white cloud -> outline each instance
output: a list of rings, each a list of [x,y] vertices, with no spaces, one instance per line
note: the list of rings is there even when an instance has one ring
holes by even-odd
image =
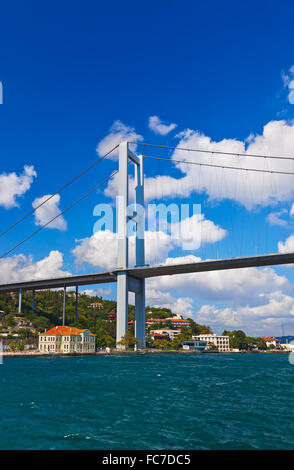
[[[34,262],[32,257],[21,254],[6,258],[1,259],[0,261],[1,283],[15,282],[29,280],[35,280],[49,278],[68,276],[72,273],[62,270],[63,262],[63,254],[58,251],[51,251],[48,256],[36,262]]]
[[[184,249],[192,250],[198,248],[201,244],[210,243],[214,243],[224,238],[227,233],[224,229],[209,220],[205,219],[203,214],[196,214],[176,224],[172,224],[172,233],[167,233],[161,230],[155,231],[145,230],[145,253],[146,263],[151,264],[159,264],[165,261],[169,253],[176,247],[184,247]],[[85,263],[103,269],[114,269],[117,265],[117,234],[109,230],[95,232],[92,236],[80,240],[76,240],[77,244],[72,251],[78,265]],[[135,248],[135,235],[129,235],[129,246],[130,266],[135,264],[134,256]],[[177,232],[178,237],[174,236]]]
[[[112,287],[108,287],[106,288],[98,288],[97,291],[99,295],[103,297],[107,297],[111,295],[112,293]]]
[[[61,195],[57,194],[51,198],[51,199],[38,209],[34,212],[35,219],[35,223],[37,226],[41,226],[45,224],[50,220],[60,213],[61,211],[59,207],[60,200],[60,196]],[[67,223],[63,216],[59,216],[59,217],[49,224],[46,228],[57,229],[63,231],[67,229]],[[33,208],[35,208],[49,197],[51,195],[45,195],[35,199],[32,204]]]
[[[157,308],[168,308],[174,313],[192,317],[193,315],[193,300],[188,297],[179,297],[177,298],[173,296],[168,292],[163,292],[158,289],[152,289],[148,287],[148,281],[145,287],[147,287],[146,292],[146,305],[148,305]]]
[[[289,69],[289,70],[288,74],[282,73],[282,78],[284,87],[288,89],[288,93],[287,98],[290,104],[294,105],[294,65],[292,65]]]
[[[87,263],[92,266],[107,270],[108,269],[116,268],[117,252],[117,245],[116,234],[108,230],[100,231],[89,237],[75,241],[78,243],[72,251],[75,257],[76,264],[80,265],[84,263]]]
[[[278,252],[281,253],[293,253],[294,251],[294,235],[290,235],[286,240],[285,242],[279,241],[278,244]]]
[[[283,215],[289,212],[288,211],[287,209],[282,209],[281,211],[273,212],[269,214],[268,213],[267,220],[270,225],[286,226],[287,224],[287,222],[283,219],[280,217]],[[291,211],[290,214],[291,216]]]
[[[84,289],[80,289],[80,293],[83,294],[85,294],[89,296],[99,296],[106,297],[111,295],[112,293],[112,288],[110,287],[108,288]]]
[[[227,231],[219,226],[214,224],[212,220],[205,219],[204,214],[194,214],[194,215],[179,222],[175,224],[171,224],[171,230],[179,234],[179,238],[174,240],[175,245],[184,247],[185,249],[189,249],[191,250],[199,248],[201,244],[215,243],[225,238],[227,234]]]
[[[265,304],[258,306],[240,306],[234,309],[230,307],[220,308],[214,305],[203,305],[196,313],[194,318],[200,323],[205,323],[211,325],[213,329],[221,331],[223,329],[243,329],[248,334],[256,336],[261,335],[278,335],[281,331],[281,324],[286,323],[293,333],[294,325],[294,299],[290,296],[285,294],[280,291],[276,291],[265,296]]]
[[[158,116],[154,115],[149,117],[149,127],[154,133],[159,134],[165,136],[177,127],[177,124],[173,123],[169,124],[169,125],[164,123]]]
[[[77,240],[77,245],[72,251],[75,257],[76,262],[78,265],[86,263],[97,268],[108,270],[109,269],[113,269],[117,267],[117,234],[108,230],[97,232],[90,237],[81,240]],[[162,232],[145,232],[146,242],[145,250],[146,256],[146,260],[153,264],[157,264],[166,259],[169,251],[173,248],[173,244],[169,235]],[[133,235],[129,237],[129,246],[130,266],[134,265],[135,236]]]
[[[239,305],[259,305],[264,303],[264,295],[280,290],[290,291],[292,287],[288,280],[285,276],[280,276],[271,268],[266,267],[261,269],[253,268],[248,268],[233,270],[215,271],[199,273],[193,273],[159,277],[155,279],[152,278],[148,280],[148,288],[159,290],[166,293],[173,291],[177,293],[180,297],[190,297],[199,299],[203,301],[232,301]],[[167,258],[164,264],[179,264],[184,263],[201,262],[200,258],[193,255],[174,258]]]
[[[135,129],[124,124],[120,120],[116,120],[111,127],[108,135],[105,136],[99,143],[96,148],[96,150],[99,156],[103,156],[104,155],[117,145],[126,140],[129,141],[139,142],[143,140],[143,137],[135,132]],[[118,149],[117,149],[111,153],[108,158],[115,159],[118,157]],[[131,145],[130,147],[134,152],[137,147],[136,145]]]
[[[19,197],[26,193],[30,188],[33,181],[33,178],[37,176],[34,166],[25,165],[23,173],[18,176],[15,172],[9,173],[10,174],[4,173],[0,174],[0,205],[7,209],[18,206],[17,197]]]
[[[293,175],[283,175],[249,171],[207,167],[185,164],[185,161],[191,161],[244,168],[254,168],[264,170],[286,171],[293,173],[292,161],[280,159],[270,159],[214,154],[184,152],[176,149],[171,159],[184,161],[182,163],[173,163],[183,175],[179,178],[163,175],[158,175],[154,177],[145,177],[145,201],[156,200],[161,200],[165,198],[187,198],[193,193],[207,194],[211,201],[217,201],[228,199],[238,202],[250,210],[257,206],[270,206],[294,198]],[[266,124],[261,135],[251,136],[249,144],[235,139],[226,139],[216,142],[203,134],[189,129],[177,135],[180,139],[178,147],[231,152],[237,154],[252,154],[286,156],[294,156],[294,121],[287,122],[281,119],[280,121],[272,121]],[[118,192],[118,175],[115,175],[106,188],[105,195],[114,198]],[[134,183],[130,177],[130,196],[132,196]]]

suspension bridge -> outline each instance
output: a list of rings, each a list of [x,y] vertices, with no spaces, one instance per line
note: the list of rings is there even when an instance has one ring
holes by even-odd
[[[135,295],[135,335],[140,342],[140,347],[145,347],[145,279],[160,276],[169,276],[190,273],[198,273],[210,271],[225,270],[288,264],[294,263],[294,253],[274,254],[219,259],[189,263],[150,266],[145,264],[145,213],[138,208],[144,207],[144,158],[155,158],[168,160],[162,157],[155,157],[135,154],[130,148],[131,142],[124,141],[91,165],[31,211],[0,234],[2,236],[57,194],[72,183],[119,146],[119,168],[108,177],[85,194],[80,198],[49,221],[26,237],[11,249],[1,255],[0,259],[5,257],[15,249],[59,217],[92,192],[118,173],[119,177],[118,200],[118,242],[117,265],[114,269],[109,271],[45,279],[36,279],[0,284],[0,292],[19,291],[19,313],[22,308],[22,292],[28,290],[33,292],[32,309],[35,309],[35,291],[44,289],[59,288],[64,289],[63,304],[63,326],[66,322],[65,312],[66,288],[75,287],[75,321],[78,316],[78,286],[112,283],[117,283],[117,329],[116,333],[117,343],[123,337],[128,329],[128,293],[132,291]],[[135,223],[135,267],[129,267],[129,238],[127,226],[129,219]],[[134,209],[131,213],[129,207],[129,171],[130,164],[134,165],[135,174]],[[178,162],[203,166],[234,169],[239,170],[243,168],[200,162]],[[292,172],[254,168],[245,168],[249,171],[294,175]],[[283,158],[294,161],[294,157],[260,156],[259,157],[269,158]],[[210,149],[209,153],[218,153],[230,155],[237,155],[229,152],[213,152]],[[246,155],[246,157],[258,157],[257,155]],[[194,150],[200,152],[205,153],[205,150]]]

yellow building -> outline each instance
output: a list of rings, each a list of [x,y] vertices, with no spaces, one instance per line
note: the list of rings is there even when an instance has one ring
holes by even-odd
[[[39,352],[62,353],[95,353],[95,340],[96,336],[86,329],[80,329],[73,327],[61,326],[57,326],[49,330],[39,334]]]

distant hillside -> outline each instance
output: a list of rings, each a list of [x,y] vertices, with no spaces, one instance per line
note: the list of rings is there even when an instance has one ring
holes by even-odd
[[[78,319],[75,323],[75,293],[68,291],[66,301],[66,324],[70,326],[75,326],[79,328],[87,328],[97,335],[97,347],[113,346],[115,344],[116,330],[116,320],[111,321],[107,314],[112,310],[116,311],[117,305],[116,301],[103,299],[98,296],[90,296],[86,294],[80,294],[78,304]],[[40,332],[49,329],[54,326],[62,324],[63,298],[63,290],[54,291],[48,290],[36,292],[35,299],[35,312],[32,311],[32,292],[24,292],[22,302],[22,316],[26,319],[32,322],[34,328]],[[6,293],[0,295],[0,310],[4,311],[6,316],[9,314],[18,312],[18,295]],[[168,318],[176,315],[169,309],[165,308],[157,308],[146,306],[146,318]],[[197,324],[191,320],[191,334],[196,334],[209,331],[209,328]],[[129,321],[134,320],[134,313],[135,309],[133,305],[129,305]],[[97,302],[102,303],[102,308],[92,308],[91,304]]]

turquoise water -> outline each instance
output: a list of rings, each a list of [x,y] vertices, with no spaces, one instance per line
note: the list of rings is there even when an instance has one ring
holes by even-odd
[[[0,439],[0,449],[214,449],[294,449],[294,366],[289,364],[288,355],[262,354],[229,354],[175,355],[63,357],[33,358],[4,358],[4,364],[0,366],[0,416],[1,420]]]

